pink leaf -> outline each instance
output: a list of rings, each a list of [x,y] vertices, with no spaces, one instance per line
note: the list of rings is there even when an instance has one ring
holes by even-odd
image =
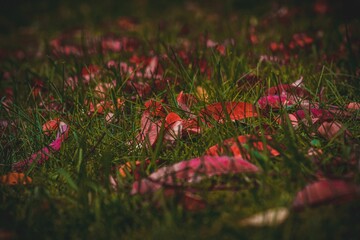
[[[163,167],[152,173],[149,177],[133,183],[131,194],[142,194],[159,190],[163,185],[168,186],[179,186],[180,182],[188,182],[186,183],[198,182],[205,177],[209,177],[217,175],[241,173],[256,173],[260,171],[256,166],[238,157],[230,157],[226,156],[220,157],[205,156],[196,158],[186,161],[179,162],[170,166]]]
[[[68,133],[69,129],[68,125],[63,122],[58,122],[58,130],[56,138],[54,141],[37,152],[31,155],[29,158],[22,161],[17,162],[12,165],[12,170],[20,172],[25,170],[31,165],[35,162],[38,166],[39,165],[43,164],[46,160],[48,160],[51,153],[51,152],[55,152],[60,150],[62,142],[68,137]],[[46,129],[46,125],[53,125],[53,121],[55,120],[50,120],[50,121],[45,124],[44,125]]]
[[[350,133],[346,130],[344,130],[344,128],[341,123],[337,122],[338,121],[329,122],[325,121],[327,122],[323,122],[318,129],[318,133],[325,138],[329,140],[333,139],[334,138],[340,134],[342,132],[346,132],[344,133],[350,135]]]
[[[271,107],[269,108],[275,109],[279,109],[283,107],[290,106],[296,103],[294,102],[285,95],[268,95],[270,96],[265,96],[260,98],[257,103],[260,109],[265,109]]]
[[[298,192],[293,203],[293,208],[299,210],[303,209],[307,206],[311,207],[327,203],[337,203],[352,200],[359,197],[360,190],[359,186],[349,182],[342,180],[337,180],[323,179],[308,185],[302,190]]]
[[[348,109],[351,110],[359,110],[360,108],[360,103],[356,102],[350,102],[347,106]]]

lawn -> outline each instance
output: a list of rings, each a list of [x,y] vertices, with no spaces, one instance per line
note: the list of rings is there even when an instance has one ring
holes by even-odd
[[[149,1],[145,0],[127,1],[52,1],[38,0],[31,2],[15,0],[0,9],[0,120],[1,148],[0,155],[0,239],[309,239],[358,239],[360,235],[360,124],[360,23],[355,6],[349,1],[275,1]]]

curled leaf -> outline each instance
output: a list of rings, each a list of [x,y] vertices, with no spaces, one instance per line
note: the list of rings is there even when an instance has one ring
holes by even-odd
[[[51,152],[55,152],[60,150],[63,141],[68,137],[68,133],[69,129],[68,125],[63,122],[60,121],[58,125],[58,131],[55,140],[47,146],[46,146],[37,152],[33,154],[27,159],[12,164],[12,170],[15,171],[19,172],[23,171],[28,168],[28,167],[34,163],[38,164],[39,165],[43,164],[46,160],[48,160],[51,153]]]
[[[133,183],[131,194],[142,194],[156,191],[165,186],[178,186],[182,183],[189,183],[198,182],[205,177],[209,177],[217,175],[241,173],[256,173],[260,171],[256,166],[238,157],[229,157],[225,156],[221,157],[204,156],[202,157],[196,158],[186,161],[179,162],[170,166],[163,167],[152,173],[149,177]]]

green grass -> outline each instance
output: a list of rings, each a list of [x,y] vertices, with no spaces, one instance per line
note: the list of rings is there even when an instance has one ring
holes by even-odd
[[[91,1],[72,6],[69,1],[53,4],[37,1],[34,7],[38,12],[37,17],[23,16],[25,7],[12,12],[19,20],[9,14],[3,16],[11,23],[4,26],[0,41],[0,47],[5,53],[0,62],[0,90],[13,89],[13,103],[8,111],[1,105],[1,120],[6,120],[14,126],[1,129],[0,175],[8,173],[11,163],[23,160],[51,142],[55,135],[47,136],[42,133],[42,123],[57,117],[70,126],[69,137],[63,144],[60,151],[51,155],[49,160],[41,166],[31,166],[25,173],[33,179],[32,184],[11,186],[0,184],[0,234],[11,232],[14,238],[67,239],[196,239],[355,239],[360,232],[359,200],[335,206],[330,204],[297,212],[292,210],[285,223],[272,227],[246,227],[239,225],[241,220],[256,213],[277,207],[290,208],[297,192],[313,180],[318,167],[306,156],[312,140],[319,140],[324,164],[332,175],[341,177],[353,168],[332,166],[332,160],[336,155],[347,162],[352,147],[342,138],[327,140],[314,133],[314,127],[302,125],[296,130],[287,124],[279,125],[273,118],[277,113],[269,111],[268,116],[221,124],[212,121],[213,127],[202,125],[202,134],[187,138],[178,139],[170,149],[159,143],[155,148],[137,148],[131,143],[139,132],[141,114],[144,110],[144,102],[149,99],[166,99],[164,105],[181,116],[186,116],[175,100],[180,91],[195,94],[197,85],[203,87],[209,95],[208,103],[200,101],[192,108],[197,113],[209,103],[228,101],[245,101],[255,104],[267,88],[282,83],[291,83],[303,76],[306,88],[312,95],[313,101],[317,101],[320,90],[324,86],[326,99],[325,106],[334,105],[344,108],[348,102],[360,102],[359,53],[356,44],[360,42],[359,20],[345,19],[351,31],[352,46],[345,41],[345,20],[334,13],[322,16],[304,10],[311,9],[311,4],[304,3],[297,14],[284,22],[273,16],[276,11],[267,2],[254,6],[228,1],[222,4],[211,1],[204,9],[201,4],[177,3],[137,1],[131,4],[104,2],[100,7]],[[116,169],[121,163],[150,160],[151,164],[141,173],[144,178],[159,167],[200,156],[211,146],[231,137],[258,133],[265,123],[275,130],[273,147],[283,149],[280,156],[273,158],[267,155],[259,156],[253,153],[252,162],[264,171],[258,175],[236,175],[211,178],[195,185],[199,194],[208,204],[202,211],[186,211],[178,197],[166,197],[159,193],[149,196],[130,195],[133,176],[121,178]],[[133,54],[139,56],[168,55],[168,59],[161,59],[159,63],[163,68],[165,78],[169,79],[163,90],[152,90],[148,96],[142,98],[134,91],[128,91],[125,87],[126,77],[106,67],[108,60],[128,62]],[[134,52],[106,53],[98,52],[81,56],[57,56],[52,53],[49,41],[72,27],[80,27],[81,31],[70,38],[69,42],[78,45],[84,50],[92,48],[91,42],[110,33],[123,37],[135,37],[140,45]],[[126,101],[123,108],[114,110],[116,122],[106,123],[104,114],[88,114],[89,109],[84,100],[98,101],[94,89],[98,82],[109,82],[116,80],[117,86],[106,96],[106,100],[113,101],[119,97]],[[308,48],[290,52],[290,62],[284,63],[259,61],[261,55],[272,55],[268,45],[274,41],[289,42],[293,34],[303,32],[314,38],[314,43]],[[73,90],[64,84],[69,76],[80,76],[82,68],[97,64],[103,72],[101,77],[95,77],[88,86],[81,84]],[[210,76],[200,72],[199,66],[182,62],[177,53],[184,48],[184,41],[190,44],[189,58],[193,61],[204,59],[211,70]],[[355,111],[350,117],[338,118],[351,132],[354,143],[359,142],[360,130],[358,122],[359,111]],[[236,44],[227,46],[225,56],[204,45],[204,35],[219,43],[232,38]],[[118,16],[136,16],[139,23],[134,30],[121,30],[115,23]],[[37,78],[43,80],[46,91],[36,98],[32,95],[32,81]],[[50,101],[49,96],[54,97],[51,101],[59,106],[61,110],[46,110],[42,104]],[[250,28],[255,28],[259,43],[254,45],[249,42]],[[216,184],[224,184],[228,190],[210,191],[206,189]],[[116,190],[111,187],[108,178],[110,174],[117,178],[118,186]],[[261,81],[248,83],[245,75],[256,74]],[[21,59],[15,57],[17,48],[25,51],[25,57]],[[185,35],[178,34],[186,23],[189,33]],[[355,169],[354,183],[359,183],[359,169]],[[12,75],[8,80],[4,75],[8,72]],[[161,165],[154,164],[159,158]]]

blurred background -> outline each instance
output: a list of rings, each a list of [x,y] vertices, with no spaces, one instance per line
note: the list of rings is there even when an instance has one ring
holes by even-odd
[[[346,1],[330,0],[305,0],[301,1],[291,0],[268,1],[264,0],[224,0],[220,1],[210,0],[185,1],[181,0],[134,0],[130,1],[98,0],[36,0],[13,0],[9,1],[1,1],[0,10],[0,32],[2,35],[11,33],[19,28],[29,26],[40,26],[43,28],[65,28],[71,26],[86,24],[97,24],[121,16],[129,16],[143,18],[157,18],[170,9],[174,10],[183,11],[192,4],[196,4],[202,8],[206,8],[215,11],[223,17],[227,17],[229,12],[238,11],[248,11],[256,8],[258,13],[268,10],[271,6],[278,5],[294,6],[298,5],[305,9],[309,8],[309,17],[311,17],[311,9],[317,4],[319,10],[331,15],[341,21],[350,21],[355,18],[359,18],[360,1],[344,0]]]

